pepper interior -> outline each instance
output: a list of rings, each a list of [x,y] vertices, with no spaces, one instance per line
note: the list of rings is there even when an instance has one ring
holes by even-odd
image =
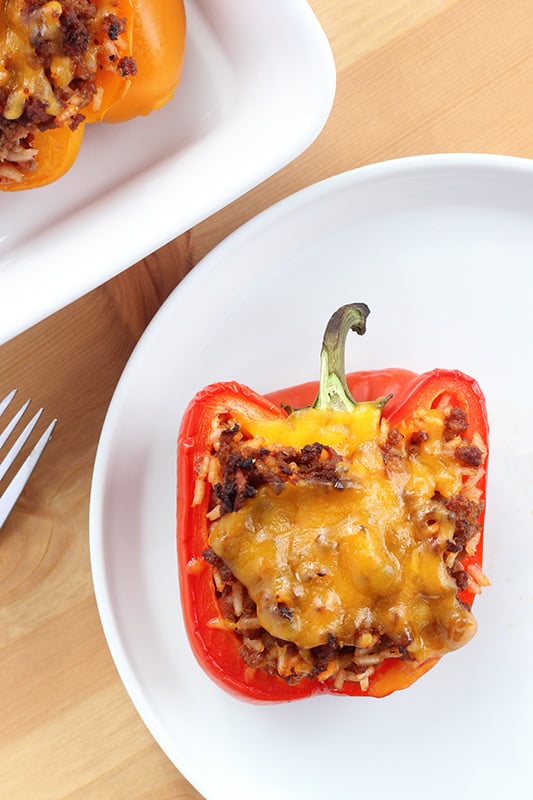
[[[96,117],[103,99],[102,75],[107,73],[105,81],[116,81],[111,90],[119,93],[127,88],[128,76],[136,72],[133,58],[123,56],[126,49],[126,22],[118,10],[119,0],[99,3],[89,0],[5,0],[0,18],[0,181],[21,181],[26,173],[36,169],[35,133],[58,127],[68,127],[73,130],[84,121],[88,113]]]
[[[469,424],[464,411],[456,408],[419,409],[392,430],[376,404],[361,404],[351,411],[312,408],[296,411],[284,419],[269,421],[220,414],[214,423],[212,454],[199,466],[197,502],[209,490],[209,550],[203,555],[211,565],[221,612],[220,624],[235,632],[242,641],[241,653],[246,663],[295,683],[305,678],[332,679],[338,689],[347,681],[357,682],[364,692],[375,669],[387,658],[420,662],[461,647],[472,638],[477,627],[464,593],[476,594],[487,581],[479,569],[462,565],[475,550],[480,536],[479,518],[482,508],[478,486],[486,453],[484,444],[476,434],[471,442],[464,437]]]

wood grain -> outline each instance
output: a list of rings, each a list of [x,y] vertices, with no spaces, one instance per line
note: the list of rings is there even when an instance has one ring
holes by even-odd
[[[0,797],[12,800],[198,800],[200,796],[165,757],[140,721],[117,675],[99,624],[91,580],[88,547],[88,506],[93,463],[104,416],[122,370],[150,319],[187,272],[227,234],[258,212],[302,187],[344,170],[380,160],[423,153],[460,151],[500,153],[528,157],[533,156],[532,67],[533,4],[526,0],[310,0],[330,40],[338,71],[337,93],[331,116],[319,137],[303,155],[257,188],[106,284],[1,347],[0,395],[14,386],[59,419],[57,431],[22,498],[0,534]]]

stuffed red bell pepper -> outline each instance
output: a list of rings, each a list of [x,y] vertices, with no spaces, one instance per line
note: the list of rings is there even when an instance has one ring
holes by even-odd
[[[182,0],[4,0],[0,14],[0,189],[6,191],[34,188],[54,181],[68,170],[77,156],[86,123],[101,121],[122,121],[157,109],[170,99],[180,77],[185,43],[185,14]]]
[[[398,369],[344,374],[344,345],[349,329],[363,335],[369,310],[363,303],[339,308],[327,326],[322,349],[320,381],[262,396],[239,383],[216,383],[197,393],[184,414],[178,441],[178,559],[182,604],[188,637],[199,663],[217,683],[239,697],[254,701],[286,701],[324,692],[381,697],[412,684],[444,655],[466,644],[477,630],[471,607],[474,598],[488,582],[481,565],[488,442],[488,425],[483,395],[475,380],[458,371],[436,370],[420,375]]]

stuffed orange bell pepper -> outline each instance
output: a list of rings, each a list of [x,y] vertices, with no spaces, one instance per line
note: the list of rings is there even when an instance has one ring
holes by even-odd
[[[182,606],[188,636],[199,663],[218,684],[242,699],[271,702],[288,701],[322,692],[379,697],[409,686],[436,664],[442,656],[468,643],[477,629],[471,610],[473,599],[488,582],[482,570],[482,544],[488,444],[488,425],[483,395],[475,380],[458,371],[436,370],[420,375],[399,368],[344,375],[344,340],[350,328],[364,334],[368,309],[363,303],[344,306],[332,317],[324,336],[320,384],[310,383],[263,397],[240,383],[215,383],[195,395],[184,415],[178,441],[178,520],[177,543]]]
[[[68,170],[77,156],[85,124],[100,121],[120,122],[159,108],[171,98],[180,76],[184,52],[185,32],[185,14],[182,0],[4,0],[0,18],[0,189],[10,191],[38,187],[54,181]]]

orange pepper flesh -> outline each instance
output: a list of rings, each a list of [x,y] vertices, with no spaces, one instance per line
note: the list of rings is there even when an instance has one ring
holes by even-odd
[[[133,12],[132,50],[137,66],[137,74],[131,81],[129,87],[116,102],[111,105],[103,116],[104,122],[121,122],[140,115],[145,115],[160,108],[170,100],[179,81],[184,57],[186,26],[185,10],[182,3],[175,0],[160,0],[156,3],[152,0],[131,0]]]
[[[124,77],[118,72],[106,68],[105,63],[99,63],[95,80],[97,90],[102,90],[101,102],[95,107],[91,104],[81,109],[87,124],[101,121],[110,108],[119,101],[131,88],[132,78]],[[116,44],[119,50],[120,57],[133,56],[133,33],[135,22],[134,18],[135,10],[133,0],[117,0],[112,12],[120,19],[127,19],[126,31],[122,34]],[[109,0],[94,0],[95,8],[110,8]]]
[[[0,187],[5,191],[16,191],[41,187],[59,178],[67,172],[77,158],[84,132],[84,125],[80,125],[74,132],[67,128],[58,128],[43,132],[37,132],[34,136],[34,143],[38,153],[36,157],[37,169],[26,174],[22,181],[12,181]]]

